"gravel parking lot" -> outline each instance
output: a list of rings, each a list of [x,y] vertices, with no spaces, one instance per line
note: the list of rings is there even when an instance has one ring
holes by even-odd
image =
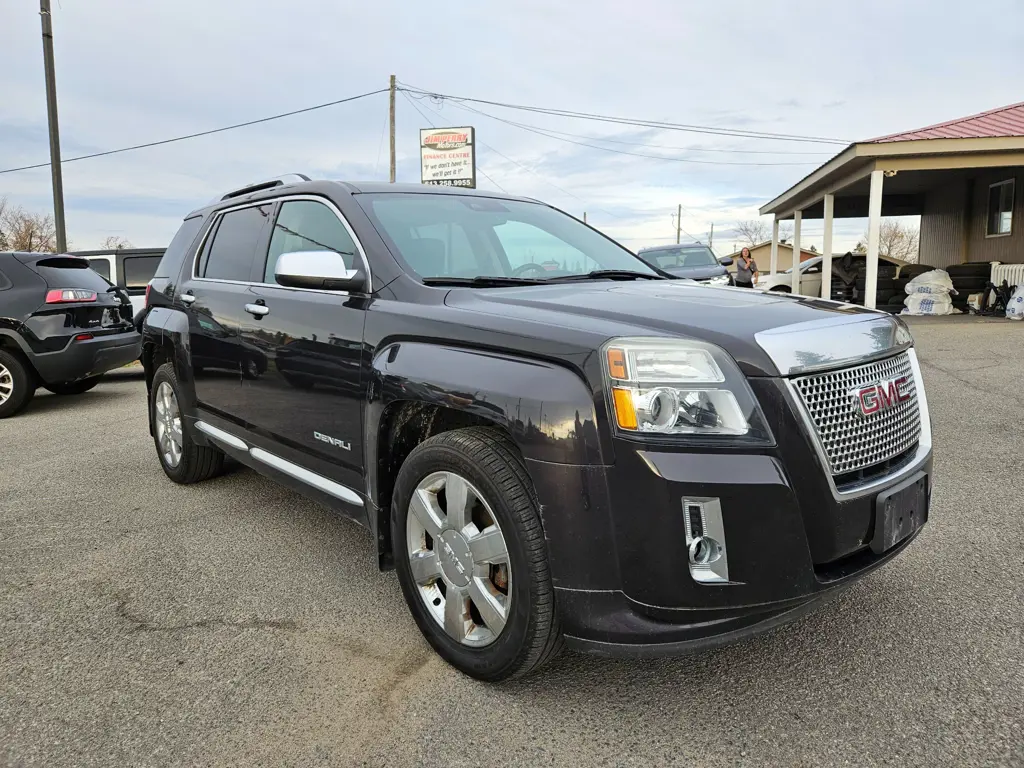
[[[930,524],[905,555],[800,622],[733,647],[673,660],[616,663],[567,653],[535,677],[499,688],[481,684],[456,674],[429,650],[407,612],[394,574],[377,573],[371,538],[364,530],[244,469],[191,489],[175,486],[161,473],[146,426],[144,384],[139,372],[122,373],[80,398],[61,398],[41,392],[24,415],[0,423],[0,759],[10,765],[238,764],[439,766],[504,765],[802,765],[1024,765],[1024,389],[1024,328],[1003,322],[958,319],[913,324],[924,365],[936,437],[936,483]]]

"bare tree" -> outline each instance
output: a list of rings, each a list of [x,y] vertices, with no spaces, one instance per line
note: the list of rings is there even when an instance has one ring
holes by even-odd
[[[912,263],[917,263],[919,255],[919,230],[915,227],[890,219],[883,219],[880,224],[879,235],[879,255]],[[864,237],[859,241],[853,250],[857,253],[867,253],[868,233]]]
[[[919,246],[919,229],[895,220],[887,219],[881,221],[879,232],[879,255],[914,263],[918,262]]]
[[[791,225],[780,225],[779,236],[779,242],[785,243],[789,241],[792,237],[793,231]]]
[[[29,252],[56,252],[56,230],[52,215],[34,214],[26,211],[20,207],[11,207],[4,198],[0,203],[0,247],[9,250]]]
[[[734,231],[744,246],[752,247],[765,242],[770,239],[770,228],[764,221],[756,220],[737,221],[733,228]]]
[[[105,250],[118,250],[134,247],[128,239],[121,236],[112,235],[106,238],[101,245],[101,248]]]

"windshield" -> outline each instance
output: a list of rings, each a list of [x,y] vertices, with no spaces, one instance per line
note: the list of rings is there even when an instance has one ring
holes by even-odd
[[[464,278],[487,277],[549,279],[588,274],[600,270],[620,270],[652,275],[657,274],[629,251],[569,216],[542,204],[464,195],[401,193],[358,194],[357,199],[388,243],[409,269],[422,278]]]
[[[710,248],[700,245],[693,246],[683,246],[672,248],[661,248],[640,253],[640,257],[648,263],[663,269],[668,269],[680,267],[698,267],[715,266],[719,264],[718,260]]]

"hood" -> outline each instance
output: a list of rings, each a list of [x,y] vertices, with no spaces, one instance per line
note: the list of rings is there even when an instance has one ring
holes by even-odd
[[[688,267],[680,267],[663,268],[664,271],[678,277],[700,280],[727,274],[726,268],[720,264],[707,265]]]
[[[612,337],[650,335],[688,338],[714,343],[729,352],[749,376],[780,376],[778,368],[755,338],[756,334],[798,324],[824,324],[836,330],[822,341],[821,355],[830,355],[846,321],[854,323],[887,315],[858,306],[807,297],[764,293],[746,289],[708,287],[678,280],[621,282],[600,281],[490,289],[452,289],[444,301],[450,307],[499,317],[511,332],[525,332],[526,324],[541,324],[546,338],[557,338],[559,327],[572,332],[575,339],[581,331],[589,334],[595,348]]]

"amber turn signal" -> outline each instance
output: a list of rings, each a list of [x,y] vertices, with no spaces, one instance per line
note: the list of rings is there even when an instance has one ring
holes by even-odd
[[[617,424],[621,429],[636,430],[638,425],[635,408],[633,402],[632,392],[627,389],[617,388],[613,388],[612,391]]]

